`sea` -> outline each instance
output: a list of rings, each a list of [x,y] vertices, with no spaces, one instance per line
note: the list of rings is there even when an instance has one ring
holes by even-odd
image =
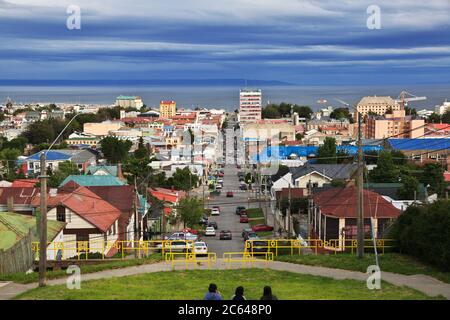
[[[232,111],[239,107],[239,90],[245,86],[234,85],[170,85],[126,84],[104,85],[93,84],[79,85],[47,85],[43,84],[35,85],[5,85],[3,82],[0,86],[0,104],[4,103],[8,98],[19,104],[33,103],[96,104],[110,105],[114,103],[117,96],[122,95],[136,95],[141,97],[146,105],[150,107],[158,107],[161,100],[176,100],[177,107],[192,108],[198,107],[215,108],[221,108]],[[450,84],[426,84],[402,86],[398,85],[385,86],[381,85],[328,85],[324,86],[286,85],[262,85],[248,88],[253,89],[262,89],[263,104],[286,102],[301,105],[309,105],[314,111],[327,106],[340,107],[344,106],[338,99],[354,105],[364,96],[390,96],[396,99],[401,91],[405,90],[416,96],[426,96],[427,100],[412,102],[408,105],[418,110],[427,109],[431,110],[450,98]]]

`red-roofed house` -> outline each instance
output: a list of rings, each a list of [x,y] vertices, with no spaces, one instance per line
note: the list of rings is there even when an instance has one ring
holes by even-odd
[[[35,187],[36,183],[38,183],[39,179],[17,179],[12,182],[12,186],[10,187],[28,187],[32,188]]]
[[[5,211],[25,214],[32,215],[34,211],[34,208],[32,204],[33,199],[38,195],[39,188],[29,187],[6,187],[0,188],[0,211],[5,212]]]
[[[122,212],[86,187],[80,187],[71,192],[60,192],[55,194],[49,193],[48,198],[48,208],[47,219],[59,221],[67,223],[63,232],[64,238],[64,252],[63,259],[77,256],[78,251],[83,252],[88,251],[91,253],[100,253],[106,256],[113,256],[118,250],[112,246],[118,239],[118,222]],[[33,201],[33,205],[39,207],[39,199],[37,196]],[[87,247],[83,248],[84,243]]]
[[[354,186],[343,188],[335,188],[323,191],[313,195],[314,207],[312,217],[312,229],[316,237],[322,240],[326,241],[339,238],[341,246],[347,239],[356,239],[357,215],[357,188]],[[364,224],[365,232],[371,232],[371,218],[373,218],[375,233],[378,238],[382,238],[386,229],[391,221],[397,218],[400,214],[400,210],[395,207],[379,194],[368,190],[363,190],[363,211],[365,219]]]
[[[166,217],[172,215],[176,215],[176,209],[174,209],[179,203],[180,200],[186,197],[186,192],[172,189],[160,188],[148,188],[148,193],[150,196],[149,200],[150,204],[153,204],[151,198],[153,197],[160,201],[164,202],[164,206],[163,210]]]

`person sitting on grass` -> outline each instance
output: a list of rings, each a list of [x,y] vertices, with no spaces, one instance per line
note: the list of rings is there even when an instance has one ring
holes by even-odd
[[[217,289],[217,285],[213,283],[209,284],[208,293],[205,294],[204,299],[205,300],[222,300],[222,297]]]
[[[272,294],[272,290],[270,286],[265,286],[263,290],[263,296],[259,299],[262,300],[278,300],[276,296]]]
[[[241,301],[246,300],[245,296],[244,295],[244,289],[242,286],[238,286],[235,291],[235,295],[232,298],[233,301]]]

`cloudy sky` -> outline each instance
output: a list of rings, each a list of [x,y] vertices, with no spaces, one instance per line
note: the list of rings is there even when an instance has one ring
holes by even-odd
[[[450,0],[226,0],[31,0],[0,0],[0,79],[245,79],[276,80],[302,84],[329,84],[450,83]],[[81,10],[81,30],[67,30],[67,7],[76,4]],[[381,10],[381,30],[367,29],[367,8],[375,3]]]

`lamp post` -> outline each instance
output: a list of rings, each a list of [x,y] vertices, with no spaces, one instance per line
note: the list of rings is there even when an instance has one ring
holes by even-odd
[[[40,158],[40,177],[39,175],[40,183],[40,233],[39,237],[40,241],[39,250],[39,287],[44,287],[46,284],[46,259],[47,237],[47,180],[48,176],[46,174],[46,156],[47,154],[72,122],[79,114],[76,114],[66,125],[49,147],[46,151],[41,153]]]

